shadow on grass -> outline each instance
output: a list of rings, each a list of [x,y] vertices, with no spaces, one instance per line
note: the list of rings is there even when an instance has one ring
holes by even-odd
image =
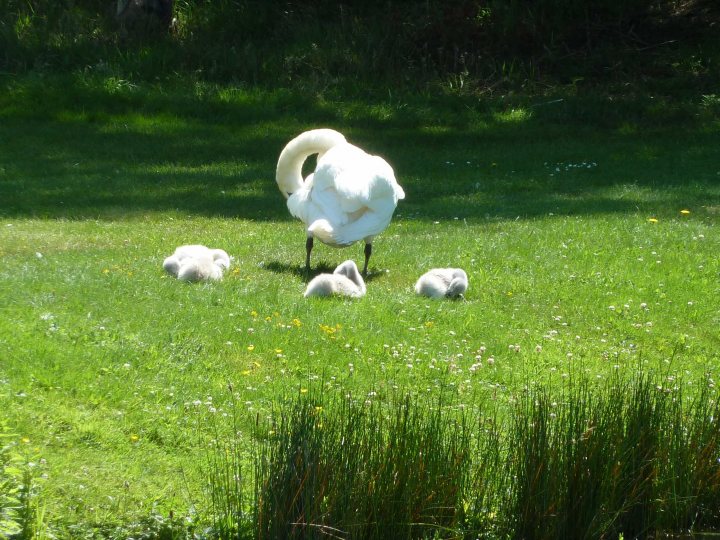
[[[334,267],[323,261],[316,264],[312,264],[309,273],[306,270],[304,265],[296,264],[289,264],[277,261],[272,261],[264,265],[264,268],[274,273],[290,275],[295,277],[306,283],[318,275],[324,273],[333,273]],[[366,283],[374,281],[385,274],[381,271],[373,271],[372,268],[368,268],[368,275],[363,278]]]
[[[550,214],[595,214],[631,212],[647,209],[675,212],[682,206],[720,204],[720,129],[716,110],[698,107],[704,118],[686,117],[692,105],[660,107],[643,101],[621,102],[564,100],[544,103],[483,103],[461,97],[390,99],[373,102],[328,101],[284,91],[268,92],[196,86],[138,88],[121,81],[65,79],[5,81],[7,91],[0,98],[0,216],[84,219],[114,219],[126,215],[160,212],[278,221],[291,219],[274,181],[276,159],[287,140],[311,127],[330,126],[346,133],[351,141],[390,160],[407,195],[396,211],[405,218],[435,220],[456,218],[470,220],[530,218]],[[663,119],[673,122],[663,128]]]

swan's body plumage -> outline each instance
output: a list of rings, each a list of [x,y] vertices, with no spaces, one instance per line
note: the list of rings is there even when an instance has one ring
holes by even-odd
[[[332,274],[320,274],[311,280],[306,289],[304,295],[305,297],[316,296],[324,297],[336,295],[357,298],[364,296],[366,292],[366,287],[363,279],[355,263],[351,260],[347,260],[337,267]]]
[[[419,295],[427,296],[431,298],[458,298],[463,296],[468,287],[468,279],[465,271],[458,268],[435,268],[422,275],[415,284],[415,292]]]
[[[381,157],[371,155],[346,141],[342,134],[328,129],[306,131],[288,143],[279,157],[276,174],[276,179],[280,190],[287,199],[287,205],[291,214],[305,223],[308,243],[306,264],[309,268],[309,258],[313,237],[333,247],[344,247],[363,240],[366,245],[366,262],[363,272],[367,272],[367,263],[373,238],[387,228],[399,200],[405,197],[403,189],[396,181],[392,167]],[[318,154],[315,171],[303,180],[301,171],[304,160],[314,154]]]
[[[168,273],[183,281],[195,281],[218,280],[222,278],[224,271],[230,267],[230,259],[227,253],[221,249],[211,249],[201,245],[184,245],[177,248],[173,254],[164,260],[163,267]]]

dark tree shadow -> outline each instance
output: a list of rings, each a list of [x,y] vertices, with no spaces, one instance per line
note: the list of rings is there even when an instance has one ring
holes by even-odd
[[[674,211],[689,204],[719,205],[720,128],[718,123],[695,124],[690,114],[686,123],[670,117],[672,129],[662,128],[665,108],[643,102],[603,104],[585,108],[569,100],[535,109],[518,120],[507,121],[500,108],[453,100],[397,107],[381,118],[368,103],[357,102],[350,118],[321,100],[291,94],[258,94],[256,98],[236,101],[194,97],[189,90],[125,92],[79,83],[69,89],[56,81],[46,80],[0,95],[0,216],[84,219],[114,219],[123,214],[173,211],[188,214],[271,221],[292,220],[274,181],[276,160],[285,143],[303,129],[330,125],[346,133],[352,142],[389,159],[406,194],[393,219],[483,221],[495,219],[530,219],[552,213],[582,215],[634,212],[647,203],[617,193],[627,184],[653,193],[651,205]],[[575,167],[582,163],[597,163],[597,167]]]

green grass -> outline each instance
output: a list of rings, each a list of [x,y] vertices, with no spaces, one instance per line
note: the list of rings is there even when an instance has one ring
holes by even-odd
[[[557,389],[574,377],[596,382],[647,372],[683,388],[683,396],[719,377],[719,295],[720,127],[714,102],[701,96],[613,101],[602,96],[529,96],[484,102],[462,97],[392,96],[361,100],[176,82],[162,86],[93,77],[3,79],[0,106],[0,402],[3,420],[41,463],[43,518],[59,535],[128,537],[131,525],[156,515],[192,526],[212,522],[202,464],[213,442],[239,430],[247,446],[262,437],[255,427],[280,416],[279,405],[304,391],[353,396],[381,405],[402,394],[421,399],[443,393],[447,407],[475,409],[493,401],[503,416],[527,388]],[[356,301],[303,300],[304,231],[300,223],[291,220],[274,183],[275,161],[285,142],[300,131],[325,124],[341,130],[354,142],[387,158],[407,194],[388,230],[375,241],[367,297]],[[183,242],[222,247],[235,258],[228,276],[220,283],[187,285],[162,274],[161,261]],[[412,295],[413,282],[430,266],[463,266],[471,282],[465,302],[432,302]],[[313,252],[314,267],[332,268],[346,258],[362,259],[362,246],[336,250],[320,245]]]

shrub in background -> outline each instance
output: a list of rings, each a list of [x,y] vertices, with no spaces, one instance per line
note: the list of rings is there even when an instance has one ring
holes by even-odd
[[[74,69],[106,63],[117,67],[125,78],[131,75],[151,78],[181,72],[206,78],[285,86],[306,83],[323,88],[349,79],[412,85],[444,80],[456,84],[530,78],[567,82],[587,78],[605,80],[643,73],[654,78],[693,73],[695,83],[716,80],[710,61],[718,52],[712,29],[720,20],[720,6],[708,0],[679,3],[673,0],[642,0],[585,2],[580,0],[450,0],[446,1],[376,0],[360,3],[296,0],[175,0],[173,33],[150,40],[125,40],[116,16],[117,3],[98,0],[0,0],[0,67],[6,71]]]

